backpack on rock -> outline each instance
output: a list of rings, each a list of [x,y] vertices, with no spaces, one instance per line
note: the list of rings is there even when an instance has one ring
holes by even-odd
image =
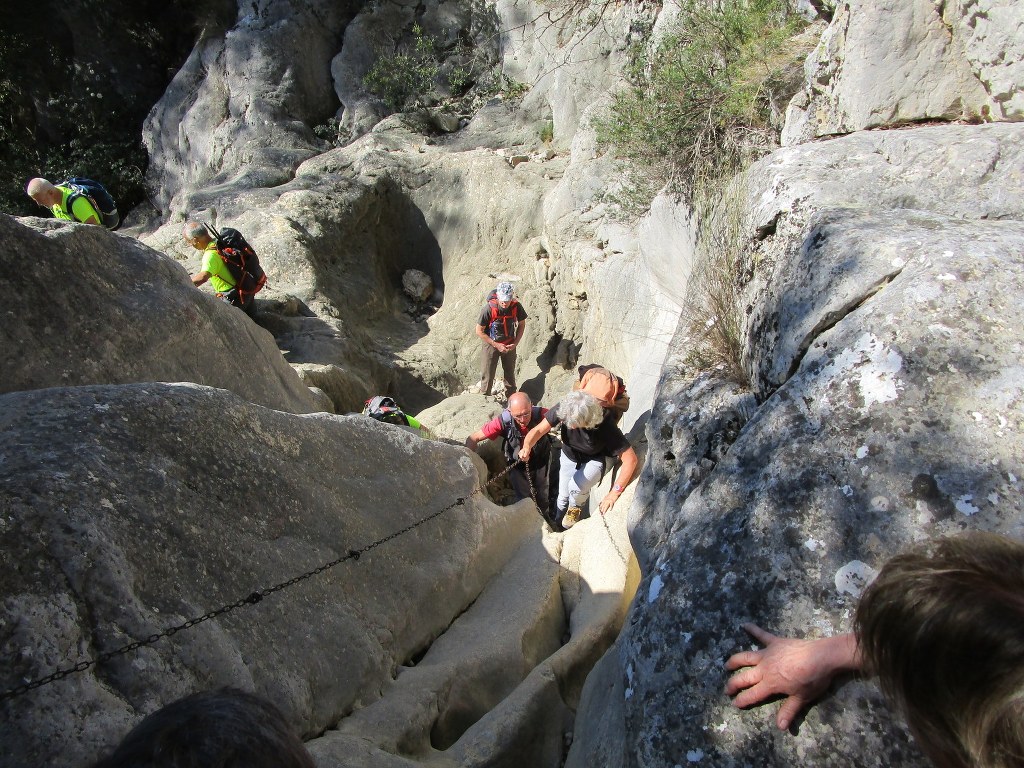
[[[614,411],[616,423],[629,408],[630,400],[624,381],[607,368],[593,364],[578,367],[579,380],[574,386],[574,390],[582,390],[595,397],[605,408]]]
[[[381,422],[395,424],[408,427],[409,422],[407,417],[390,396],[376,396],[366,401],[363,414]]]

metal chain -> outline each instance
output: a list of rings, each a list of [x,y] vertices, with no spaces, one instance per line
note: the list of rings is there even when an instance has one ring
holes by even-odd
[[[7,690],[0,693],[0,703],[12,699],[39,688],[136,650],[156,643],[166,637],[170,637],[180,632],[243,607],[257,604],[264,598],[322,573],[348,560],[357,561],[360,556],[415,529],[454,508],[465,504],[467,498],[460,497],[448,506],[436,511],[405,527],[360,548],[350,550],[344,555],[302,574],[270,587],[255,591],[245,597],[174,626],[100,655]],[[484,487],[502,478],[511,471],[514,464],[489,480]],[[482,488],[476,487],[469,496],[482,492]]]
[[[620,549],[611,531],[607,521],[607,516],[604,514],[599,512],[599,516],[601,519],[613,547],[624,564],[628,564],[628,559]]]

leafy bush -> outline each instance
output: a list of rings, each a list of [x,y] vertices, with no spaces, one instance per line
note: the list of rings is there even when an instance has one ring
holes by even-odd
[[[433,92],[439,68],[435,42],[427,36],[419,25],[415,24],[412,29],[412,43],[403,47],[391,55],[381,55],[363,79],[363,84],[370,92],[379,97],[394,111],[399,111],[411,97]]]
[[[631,184],[648,201],[664,185],[692,200],[704,189],[741,168],[752,159],[776,146],[783,106],[794,93],[800,79],[794,75],[809,48],[793,40],[805,23],[789,9],[787,0],[726,0],[712,5],[702,0],[682,0],[681,13],[670,34],[648,55],[646,44],[635,47],[627,75],[632,85],[616,95],[608,117],[597,122],[598,140],[626,161]]]
[[[499,93],[510,99],[521,98],[530,87],[510,78],[498,69],[497,40],[497,20],[493,10],[482,3],[472,3],[473,10],[468,28],[460,30],[447,45],[428,35],[420,25],[414,24],[409,32],[395,44],[393,51],[379,50],[377,60],[361,81],[368,92],[380,97],[391,111],[398,112],[410,107],[417,100],[429,103],[443,102],[449,107],[473,109],[483,100]]]

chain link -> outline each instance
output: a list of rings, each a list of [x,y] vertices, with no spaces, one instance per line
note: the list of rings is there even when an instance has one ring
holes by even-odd
[[[468,498],[460,497],[448,506],[438,510],[403,528],[358,549],[351,549],[345,555],[278,584],[252,592],[247,596],[176,625],[97,656],[7,690],[0,693],[0,702],[16,698],[31,691],[62,679],[146,646],[152,645],[164,638],[244,607],[255,605],[268,596],[320,574],[348,560],[357,561],[362,555],[406,534],[456,507],[464,505]],[[515,464],[489,480],[484,487],[492,484],[509,473]],[[471,492],[470,496],[484,491],[478,486]]]
[[[619,547],[611,531],[607,521],[607,516],[604,514],[599,512],[599,516],[601,519],[613,547],[624,564],[628,565],[628,558],[623,553]]]

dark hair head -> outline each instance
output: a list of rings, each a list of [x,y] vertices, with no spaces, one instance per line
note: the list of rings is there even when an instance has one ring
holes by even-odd
[[[938,765],[1001,768],[1024,765],[1024,545],[993,533],[971,533],[925,543],[889,561],[862,597],[857,609],[856,630],[865,668],[878,675],[883,691],[902,708],[921,746]]]
[[[278,709],[263,699],[241,690],[225,688],[219,690],[197,693],[174,702],[149,715],[128,733],[113,754],[95,764],[94,768],[316,768],[312,758]]]

